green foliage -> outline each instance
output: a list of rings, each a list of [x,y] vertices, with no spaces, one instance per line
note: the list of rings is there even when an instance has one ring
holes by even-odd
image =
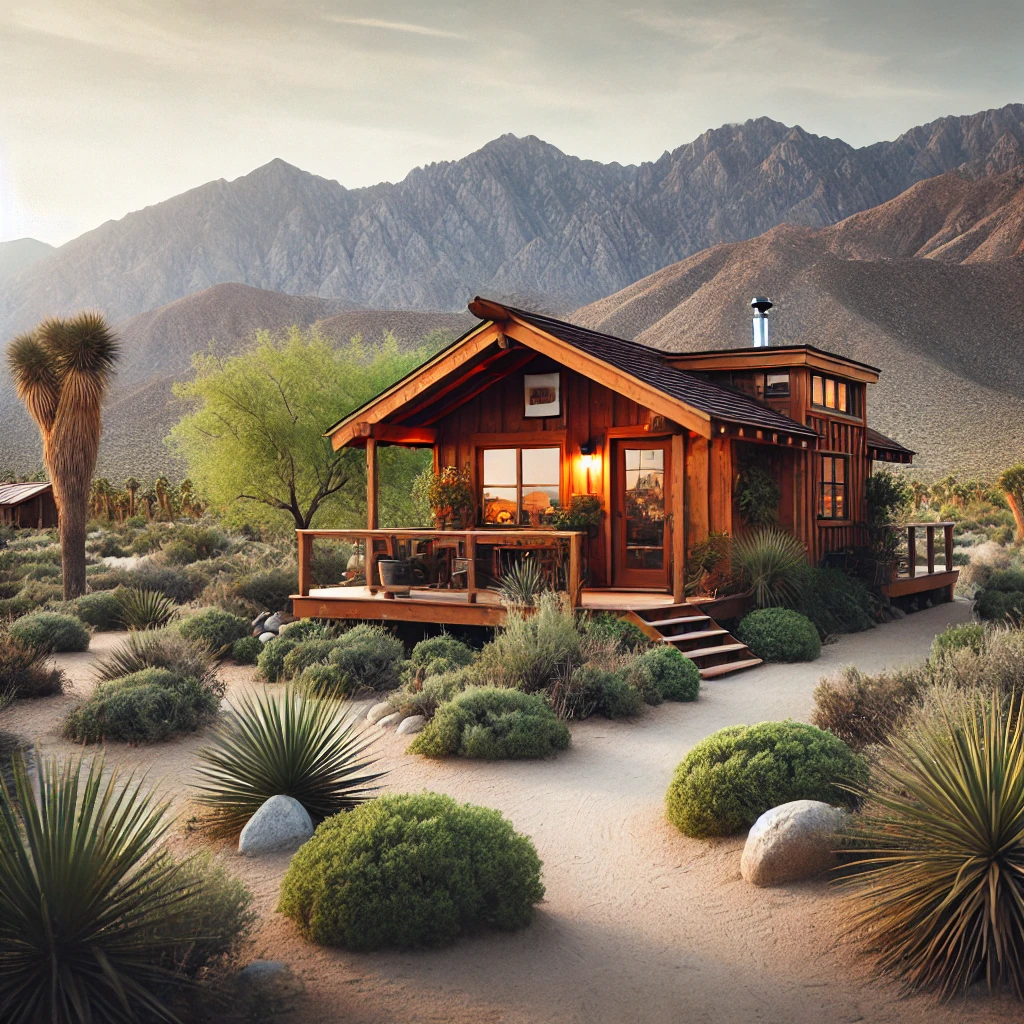
[[[177,734],[195,731],[214,717],[220,704],[220,691],[192,677],[186,677],[167,669],[147,668],[127,676],[99,683],[89,697],[69,713],[64,724],[65,735],[77,741],[91,743],[118,741],[134,744],[163,741]]]
[[[903,478],[886,469],[878,469],[865,481],[865,497],[867,505],[867,525],[871,528],[878,529],[897,521],[901,514],[909,511],[913,503],[913,492]]]
[[[988,632],[988,628],[984,624],[971,622],[949,627],[936,636],[932,648],[932,658],[940,658],[954,651],[968,649],[976,653],[981,653],[984,649]]]
[[[188,565],[200,560],[210,559],[227,551],[230,545],[229,537],[220,530],[211,527],[197,526],[177,526],[169,541],[161,547],[164,559],[171,565]]]
[[[570,500],[570,505],[566,508],[555,505],[551,518],[551,524],[555,530],[568,531],[584,531],[599,528],[601,520],[601,505],[600,500],[596,495],[584,494],[574,494]]]
[[[697,699],[700,686],[700,673],[696,664],[671,645],[661,644],[642,652],[638,659],[639,666],[648,673],[654,686],[663,699],[675,701],[692,701]]]
[[[96,666],[96,677],[101,681],[113,680],[150,668],[166,669],[182,677],[193,677],[209,687],[216,687],[216,670],[211,653],[204,645],[188,641],[172,630],[132,633],[120,645],[99,661]]]
[[[822,679],[814,691],[815,709],[811,718],[814,725],[833,734],[858,752],[871,745],[884,743],[903,725],[919,706],[929,682],[927,674],[919,669],[902,670],[870,676],[850,665],[833,676]]]
[[[85,594],[69,603],[69,612],[97,631],[111,631],[121,627],[121,606],[117,592],[99,590],[101,591]]]
[[[535,758],[549,756],[568,747],[570,740],[569,730],[541,696],[513,689],[490,687],[474,687],[465,690],[443,705],[412,742],[409,752],[436,758],[458,756],[492,759]]]
[[[308,527],[318,514],[353,519],[365,500],[365,469],[359,453],[346,447],[335,452],[324,433],[324,410],[339,418],[374,397],[421,362],[425,352],[400,353],[396,340],[389,338],[378,348],[366,349],[358,339],[339,349],[315,327],[305,331],[296,327],[277,340],[268,332],[258,332],[250,350],[224,360],[211,354],[193,356],[194,379],[175,385],[175,393],[193,408],[173,429],[169,441],[176,453],[186,460],[198,489],[223,509],[241,500],[272,519],[287,514],[296,527]],[[409,495],[412,479],[410,475],[404,493]]]
[[[736,581],[732,566],[732,540],[728,533],[712,531],[705,540],[693,547],[688,554],[686,561],[686,574],[685,590],[688,595],[697,593],[716,594],[720,591],[730,590]]]
[[[335,639],[339,630],[322,620],[312,619],[301,619],[289,623],[283,626],[279,635],[297,643],[313,639]]]
[[[586,633],[600,642],[610,642],[619,652],[631,652],[642,651],[651,646],[652,642],[640,628],[633,623],[612,613],[602,612],[592,615],[586,623]]]
[[[0,705],[5,696],[26,698],[51,696],[63,692],[64,676],[60,670],[50,667],[47,653],[20,640],[12,635],[10,628],[0,628]]]
[[[753,527],[775,527],[778,522],[778,511],[782,496],[781,489],[773,476],[760,466],[747,464],[741,471],[737,488],[738,502],[741,516],[746,524]]]
[[[874,626],[870,594],[862,582],[838,569],[830,568],[809,568],[802,583],[799,595],[791,604],[798,611],[812,621],[822,639],[841,634],[864,631]]]
[[[250,636],[244,636],[233,643],[231,650],[231,658],[239,665],[252,665],[256,664],[259,656],[263,649],[263,645],[258,638]]]
[[[425,794],[381,796],[349,814],[329,818],[293,858],[282,884],[279,911],[293,920],[303,935],[315,942],[360,951],[389,947],[430,947],[450,944],[461,934],[483,926],[504,930],[522,928],[532,920],[532,907],[544,897],[539,858],[530,839],[517,833],[498,811],[459,803],[444,795]]]
[[[427,490],[427,500],[435,517],[447,520],[473,511],[476,503],[468,470],[460,471],[456,466],[448,466],[433,475]]]
[[[70,615],[41,611],[22,617],[12,624],[9,629],[11,637],[27,646],[46,653],[82,652],[89,649],[90,633],[80,619]]]
[[[301,803],[315,822],[344,810],[349,810],[366,800],[374,782],[385,773],[367,771],[375,762],[365,756],[372,741],[346,710],[339,713],[338,704],[306,695],[290,687],[278,695],[240,694],[215,728],[213,744],[199,752],[197,802],[209,809],[207,824],[216,835],[237,835],[259,807],[274,794],[289,795]]]
[[[976,593],[974,611],[981,619],[996,622],[1009,622],[1017,625],[1024,623],[1024,571],[1013,569],[997,569],[990,574],[982,588]]]
[[[764,608],[752,612],[743,618],[735,633],[737,640],[747,645],[755,656],[769,662],[799,662],[816,660],[821,654],[821,642],[816,628],[810,619],[798,612],[783,608]]]
[[[291,594],[298,593],[298,580],[297,569],[271,568],[250,573],[238,579],[233,587],[241,598],[254,602],[271,612],[282,611],[287,604]]]
[[[168,1005],[175,991],[236,951],[252,923],[249,893],[203,859],[176,863],[161,845],[169,826],[166,805],[157,805],[136,780],[105,772],[102,758],[96,757],[86,772],[81,760],[43,761],[36,770],[36,788],[24,770],[17,773],[15,792],[0,791],[0,964],[0,1018],[11,1024],[53,1021],[63,1024],[176,1020]]]
[[[317,664],[327,664],[331,653],[338,644],[338,639],[308,639],[300,642],[286,654],[283,665],[282,677],[287,679],[296,678],[308,667]]]
[[[0,784],[7,787],[8,792],[14,793],[15,783],[15,763],[27,764],[30,757],[32,748],[30,743],[22,737],[16,734],[0,730]],[[0,699],[0,710],[3,710],[3,701]]]
[[[298,678],[299,687],[306,692],[322,698],[339,699],[351,696],[357,688],[353,684],[348,675],[335,665],[323,663],[313,663],[304,668]]]
[[[285,669],[285,660],[288,654],[298,646],[296,642],[285,637],[280,636],[266,642],[257,659],[257,663],[259,675],[265,680],[272,683],[280,681],[284,677]]]
[[[471,665],[459,669],[431,675],[424,678],[415,677],[401,689],[389,695],[388,700],[395,710],[407,715],[420,714],[428,719],[432,718],[440,706],[468,687],[477,684],[477,677]]]
[[[758,608],[790,604],[798,600],[808,572],[804,546],[796,537],[773,528],[761,528],[734,539],[732,546],[732,566],[742,581],[744,587],[750,591]]]
[[[765,810],[793,800],[808,799],[852,807],[854,800],[841,786],[866,783],[865,762],[838,738],[813,726],[791,721],[727,727],[709,736],[695,746],[677,768],[666,798],[668,820],[688,836],[699,837],[730,835],[750,827]]]
[[[625,671],[606,668],[591,664],[584,664],[573,670],[564,691],[556,691],[555,701],[564,716],[570,718],[585,718],[592,714],[598,714],[610,719],[629,717],[634,717],[643,711],[645,702],[643,695],[637,687],[631,684]]]
[[[425,674],[439,674],[438,669],[445,672],[473,664],[475,652],[465,644],[449,634],[443,633],[437,636],[425,639],[417,643],[412,649],[410,660],[414,668],[424,668],[431,667],[432,671]]]
[[[218,609],[207,609],[188,616],[179,624],[178,629],[182,636],[189,640],[204,643],[215,653],[223,651],[242,638],[250,635],[250,624],[243,618]]]
[[[547,583],[537,559],[528,557],[516,561],[502,575],[499,587],[500,597],[503,603],[510,606],[531,607],[535,605],[537,597],[547,589]]]
[[[1024,993],[1024,707],[1008,712],[979,692],[970,701],[955,701],[910,727],[905,735],[894,738],[873,766],[871,785],[860,790],[868,803],[848,834],[854,862],[846,882],[849,929],[858,936],[884,973],[898,977],[910,990],[936,990],[943,998],[966,994],[974,982],[984,978],[991,991],[1008,987],[1019,1000]]]
[[[195,600],[206,586],[207,578],[203,571],[197,566],[179,567],[166,566],[144,560],[129,572],[125,585],[129,588],[157,591],[176,604]]]
[[[394,689],[401,683],[404,660],[404,647],[400,640],[382,627],[361,624],[341,635],[334,643],[334,649],[330,652],[329,661],[346,675],[353,686],[377,691]]]
[[[173,600],[157,590],[149,590],[129,587],[118,590],[118,599],[120,607],[120,619],[124,626],[131,630],[145,630],[164,627],[176,616],[177,608]]]

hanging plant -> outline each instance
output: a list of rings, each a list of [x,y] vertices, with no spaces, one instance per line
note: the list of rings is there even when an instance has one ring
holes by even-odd
[[[745,523],[750,526],[773,526],[778,524],[778,515],[781,498],[781,490],[775,479],[760,466],[750,465],[741,470],[737,488],[740,513]]]
[[[449,466],[435,474],[427,490],[428,501],[436,520],[445,521],[458,517],[464,517],[471,514],[475,506],[468,470],[460,471],[457,467]]]
[[[601,505],[600,500],[596,495],[583,494],[572,496],[568,507],[555,505],[550,517],[551,524],[556,530],[569,531],[583,531],[597,528],[600,524],[601,518]]]

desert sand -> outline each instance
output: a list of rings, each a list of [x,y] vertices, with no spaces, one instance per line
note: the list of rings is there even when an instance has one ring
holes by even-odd
[[[695,742],[725,725],[810,716],[814,685],[822,675],[851,662],[868,672],[924,659],[938,630],[971,617],[968,603],[957,601],[828,645],[819,661],[806,666],[767,666],[705,684],[696,704],[664,704],[632,722],[589,721],[572,726],[572,748],[552,761],[518,763],[431,762],[404,754],[405,738],[383,733],[378,745],[389,791],[433,790],[499,809],[538,846],[547,894],[530,927],[518,933],[471,936],[442,951],[355,954],[309,946],[274,909],[287,855],[252,862],[223,847],[218,854],[253,890],[262,919],[250,956],[286,961],[303,984],[303,994],[289,1019],[304,1024],[696,1024],[811,1024],[865,1021],[871,1024],[1020,1021],[1020,1005],[974,992],[967,1000],[940,1006],[933,997],[904,997],[895,986],[875,980],[866,962],[838,936],[837,895],[824,880],[761,891],[743,883],[738,870],[743,838],[701,842],[684,838],[663,820],[662,801],[674,767]],[[189,770],[202,735],[142,749],[110,745],[107,762],[145,772],[168,796],[179,816],[178,846],[194,846],[199,840],[187,832]],[[72,694],[35,702],[21,701],[0,716],[0,726],[34,738],[45,752],[67,753],[76,749],[57,735],[62,711],[75,698]],[[91,662],[120,638],[99,633],[89,654],[59,657],[80,694],[89,690]],[[252,685],[252,669],[225,668],[230,694]]]

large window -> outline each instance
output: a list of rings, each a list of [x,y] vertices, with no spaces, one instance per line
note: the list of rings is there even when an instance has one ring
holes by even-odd
[[[541,515],[560,501],[561,451],[558,447],[538,448],[493,448],[483,450],[482,466],[484,523],[495,525],[539,525]]]
[[[816,406],[834,410],[851,415],[859,415],[858,389],[856,386],[835,378],[812,375],[812,404]]]
[[[847,509],[848,458],[844,456],[821,455],[818,512],[818,517],[824,519],[847,519]]]

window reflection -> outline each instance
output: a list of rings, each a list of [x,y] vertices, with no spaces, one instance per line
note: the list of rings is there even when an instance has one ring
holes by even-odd
[[[543,448],[517,448],[485,449],[483,453],[483,506],[485,523],[499,525],[540,525],[541,519],[560,498],[561,449],[557,447]]]
[[[625,476],[625,558],[626,568],[657,570],[663,569],[665,564],[665,536],[664,449],[625,449],[623,453]]]

